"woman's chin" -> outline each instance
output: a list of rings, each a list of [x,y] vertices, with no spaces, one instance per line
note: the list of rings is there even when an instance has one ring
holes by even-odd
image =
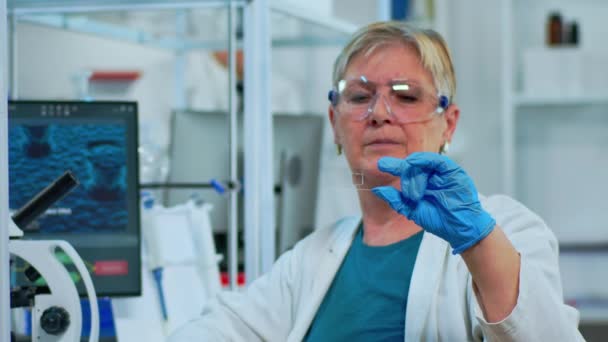
[[[378,160],[383,157],[405,158],[407,156],[407,152],[402,148],[390,148],[386,147],[384,148],[380,147],[372,148],[368,149],[364,155],[367,162],[373,162],[376,166]]]
[[[402,159],[406,158],[406,153],[402,151],[391,151],[386,151],[386,153],[377,153],[366,155],[364,161],[360,164],[363,165],[368,169],[372,169],[377,170],[378,166],[378,162],[381,158],[386,157],[390,157]]]
[[[403,149],[388,149],[385,151],[381,149],[376,150],[367,150],[366,153],[358,158],[351,158],[350,167],[353,177],[353,184],[366,184],[370,186],[377,186],[389,184],[394,182],[395,177],[378,169],[378,160],[383,157],[405,158],[407,154]]]
[[[377,166],[377,160],[373,163],[367,163],[362,165],[358,168],[352,168],[352,172],[353,182],[358,188],[366,189],[370,189],[374,187],[379,186],[388,185],[394,183],[396,177],[384,172],[380,171]]]

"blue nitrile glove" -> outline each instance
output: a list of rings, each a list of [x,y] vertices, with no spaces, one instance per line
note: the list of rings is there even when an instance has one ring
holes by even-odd
[[[477,191],[471,179],[460,166],[447,157],[436,153],[424,152],[416,152],[403,159],[388,157],[381,158],[378,163],[379,170],[401,177],[401,192],[390,186],[376,187],[372,189],[375,194],[387,202],[394,210],[412,220],[426,231],[438,236],[450,243],[453,249],[453,254],[459,254],[474,245],[488,235],[493,229],[496,223],[494,219],[482,208],[478,198]]]

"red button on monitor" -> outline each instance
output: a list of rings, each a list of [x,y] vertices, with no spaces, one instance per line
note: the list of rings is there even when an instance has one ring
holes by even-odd
[[[94,274],[97,276],[107,276],[128,275],[128,262],[125,260],[107,260],[105,261],[96,261],[94,265]]]

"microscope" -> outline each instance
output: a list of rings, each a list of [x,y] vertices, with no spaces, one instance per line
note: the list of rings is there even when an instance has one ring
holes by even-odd
[[[71,172],[67,171],[59,177],[16,212],[9,221],[9,253],[22,259],[30,265],[25,270],[24,274],[32,283],[42,277],[47,285],[43,287],[20,287],[11,289],[11,308],[22,307],[32,307],[32,321],[31,332],[33,341],[73,342],[81,340],[82,320],[82,314],[79,295],[75,284],[66,268],[55,256],[58,249],[69,257],[80,274],[84,284],[90,304],[91,326],[89,337],[90,342],[98,341],[100,324],[97,299],[91,278],[82,260],[73,247],[65,241],[57,240],[19,240],[24,235],[20,228],[25,228],[53,204],[61,199],[79,183]]]

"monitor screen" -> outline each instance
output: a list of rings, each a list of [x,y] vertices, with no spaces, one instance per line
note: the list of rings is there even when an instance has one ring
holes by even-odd
[[[324,117],[317,115],[301,115],[273,114],[274,149],[273,154],[273,172],[276,186],[281,189],[275,195],[278,254],[290,248],[300,239],[314,230],[321,149],[323,134]],[[224,181],[229,179],[228,116],[223,112],[178,111],[173,114],[169,181],[174,182],[205,183],[212,179]],[[227,197],[207,190],[201,194],[204,200],[212,204],[211,220],[215,233],[221,233],[227,231],[228,219],[228,204]],[[169,206],[185,202],[196,189],[169,189],[166,195],[166,202]],[[238,149],[239,159],[239,177],[242,181],[243,169],[243,156],[245,152],[241,141]],[[243,225],[243,212],[239,216],[239,226]],[[241,201],[240,210],[244,209]],[[240,126],[239,132],[244,132]]]
[[[90,273],[98,296],[116,296],[139,295],[141,291],[141,269],[138,196],[139,188],[137,145],[137,104],[133,102],[10,101],[9,106],[9,204],[12,212],[19,209],[66,170],[70,170],[78,180],[80,184],[66,196],[54,204],[42,215],[26,227],[20,227],[24,232],[24,239],[52,239],[65,240],[72,244],[82,258]],[[24,267],[16,266],[16,281],[21,285],[33,285],[18,271]],[[77,274],[72,274],[80,293],[85,294],[83,283]],[[73,272],[65,258],[59,258]]]

